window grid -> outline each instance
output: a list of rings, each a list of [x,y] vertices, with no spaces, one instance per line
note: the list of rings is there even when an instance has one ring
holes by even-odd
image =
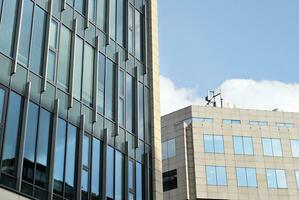
[[[206,166],[206,176],[207,184],[210,185],[225,186],[227,185],[227,181],[226,168],[222,166]]]
[[[268,188],[283,189],[287,189],[287,182],[285,172],[284,170],[272,169],[266,169],[266,173],[267,179]]]
[[[204,135],[204,149],[206,153],[219,153],[223,154],[224,152],[224,140],[223,136],[219,135]]]
[[[252,141],[252,137],[242,136],[233,136],[234,148],[234,153],[238,155],[254,155],[253,145]]]
[[[280,139],[266,138],[262,138],[262,142],[263,148],[264,156],[271,156],[278,157],[282,157],[282,148]]]
[[[255,168],[241,168],[237,167],[236,170],[236,174],[238,187],[257,187],[256,170]]]

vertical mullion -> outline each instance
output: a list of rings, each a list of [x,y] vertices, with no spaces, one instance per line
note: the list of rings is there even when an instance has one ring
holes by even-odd
[[[128,168],[129,164],[129,144],[127,140],[125,143],[125,167],[124,165],[125,170],[125,174],[124,178],[125,177],[124,181],[125,195],[125,199],[129,199],[129,183],[128,185],[129,177],[129,172],[128,174],[129,166]]]
[[[96,38],[96,45],[94,58],[93,81],[93,106],[94,110],[93,115],[93,122],[95,122],[97,121],[98,103],[98,74],[99,58],[98,53],[99,55],[99,44],[100,40],[98,35]]]
[[[23,8],[24,0],[19,0],[18,5],[18,13],[16,23],[15,35],[14,42],[13,58],[13,62],[11,71],[11,75],[16,73],[17,65],[17,60],[19,48],[21,27]]]
[[[138,148],[139,146],[138,140],[139,138],[139,131],[138,129],[139,125],[138,127],[139,121],[139,114],[138,110],[139,98],[138,79],[139,71],[138,67],[135,67],[134,71],[135,73],[135,97],[134,95],[135,101],[135,106],[134,104],[135,110],[135,121],[134,125],[135,129],[135,148]]]
[[[78,153],[77,170],[77,175],[76,192],[77,193],[76,196],[77,198],[75,199],[81,199],[81,189],[82,165],[82,155],[83,139],[84,133],[85,119],[85,115],[81,115],[80,122],[80,131],[78,145]]]
[[[106,45],[109,45],[110,43],[110,15],[111,9],[110,11],[111,6],[110,4],[110,0],[107,0],[106,3],[106,22],[105,24],[106,28],[105,26],[106,32]]]
[[[110,178],[108,177],[107,176],[107,155],[108,139],[108,130],[106,127],[104,130],[104,135],[103,152],[103,175],[102,182],[103,180],[102,185],[102,199],[107,199],[106,189],[107,185],[106,187],[106,182],[107,178]]]
[[[46,91],[47,75],[48,62],[49,52],[50,34],[51,23],[52,15],[53,0],[49,0],[48,12],[47,16],[47,20],[45,36],[45,43],[43,63],[42,78],[43,76],[42,85],[41,92],[42,92]]]
[[[144,177],[144,185],[145,191],[144,189],[145,193],[144,191],[145,195],[145,200],[150,200],[150,188],[149,190],[150,185],[149,183],[150,179],[149,164],[149,153],[146,153],[145,156],[144,171],[145,169],[144,175],[145,179]]]
[[[119,104],[119,78],[120,62],[120,54],[118,51],[116,54],[116,61],[115,78],[115,89],[114,87],[115,93],[115,97],[114,95],[115,101],[114,105],[115,107],[115,120],[117,128],[116,126],[115,136],[117,136],[119,133],[119,108],[118,110]]]
[[[66,0],[62,0],[61,5],[61,11],[67,10],[66,9]]]
[[[89,26],[89,1],[91,0],[85,0],[85,28],[86,30]]]
[[[69,87],[70,98],[69,99],[69,108],[72,108],[73,106],[74,88],[74,68],[76,64],[75,62],[76,48],[76,43],[77,25],[77,19],[74,19],[73,22],[73,32],[72,36],[71,51],[71,59],[70,70]]]
[[[4,0],[1,0],[0,7],[0,25],[2,21],[2,14],[3,10]]]
[[[59,99],[57,99],[56,98],[54,107],[53,123],[53,127],[51,141],[51,150],[50,159],[49,178],[49,182],[48,189],[49,193],[48,198],[49,200],[53,199],[53,194],[54,174],[54,170],[55,152],[55,148],[56,136],[58,124],[59,105]]]
[[[129,18],[128,14],[129,16],[129,0],[125,0],[125,16],[124,14],[125,18],[125,30],[126,28],[125,33],[125,50],[126,48],[125,55],[125,59],[128,60],[129,56],[129,39],[128,37],[129,33],[128,35],[129,29],[129,24],[128,22]]]
[[[25,141],[26,135],[25,137],[26,131],[28,115],[28,112],[30,100],[29,100],[30,98],[31,82],[27,82],[26,86],[25,99],[23,114],[22,119],[22,124],[21,133],[19,141],[20,141],[19,146],[18,160],[17,173],[17,191],[21,191],[22,172],[23,168],[24,149],[25,145]]]
[[[147,68],[148,64],[147,62],[148,58],[147,57],[148,53],[146,52],[148,52],[147,39],[148,35],[147,37],[147,1],[143,6],[143,13],[144,13],[143,17],[143,21],[142,23],[143,27],[142,31],[143,31],[142,35],[143,39],[143,43],[142,48],[143,55],[144,67],[143,74],[147,74]]]

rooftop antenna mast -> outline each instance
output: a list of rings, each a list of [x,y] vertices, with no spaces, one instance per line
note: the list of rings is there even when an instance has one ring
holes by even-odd
[[[220,98],[221,108],[223,108],[223,99],[221,94],[221,90],[218,90],[220,91],[216,93],[214,90],[210,90],[212,91],[208,91],[208,97],[207,95],[205,99],[207,103],[206,106],[212,105],[213,107],[217,107],[217,103],[216,98],[218,97]]]

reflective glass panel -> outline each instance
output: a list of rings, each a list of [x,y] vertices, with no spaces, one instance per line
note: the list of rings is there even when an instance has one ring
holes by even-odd
[[[115,151],[115,200],[122,200],[124,197],[124,183],[123,185],[124,177],[124,157],[121,152]]]
[[[98,56],[99,61],[98,64],[98,111],[103,114],[104,112],[104,101],[105,83],[105,56],[103,54],[99,53]]]
[[[78,131],[76,127],[70,124],[68,124],[67,142],[66,151],[66,168],[67,170],[65,172],[65,192],[67,196],[71,199],[74,198],[75,175],[76,163],[76,155],[77,135]]]
[[[278,188],[287,188],[287,184],[285,172],[284,170],[276,170],[276,172],[277,184]]]
[[[64,168],[64,163],[65,159],[64,154],[65,156],[65,150],[66,130],[66,122],[63,120],[59,118],[58,121],[57,131],[55,143],[55,151],[54,170],[54,191],[57,193],[62,193],[63,189]]]
[[[106,193],[107,197],[111,198],[112,200],[114,197],[114,149],[112,147],[108,146],[107,147],[107,153],[106,170],[107,168],[106,175]]]
[[[244,168],[237,168],[237,178],[238,186],[241,187],[246,187],[247,185],[246,169]]]
[[[82,161],[83,166],[89,167],[87,166],[89,166],[89,148],[90,138],[86,135],[84,135],[83,140]]]
[[[5,96],[5,90],[4,90],[0,88],[0,125],[2,123],[3,113],[4,108]]]
[[[295,173],[296,177],[297,187],[298,190],[299,188],[299,171],[296,171]]]
[[[75,59],[74,72],[74,97],[78,99],[79,100],[81,100],[81,90],[82,78],[83,60],[83,44],[84,46],[83,40],[76,36],[76,40],[75,45],[76,45],[76,49],[75,53],[76,53]]]
[[[212,135],[204,135],[204,146],[205,152],[211,153],[214,152],[214,148],[213,137]]]
[[[29,182],[33,182],[33,177],[35,158],[35,151],[37,134],[38,126],[38,121],[39,107],[31,102],[29,104],[28,114],[28,118],[26,130],[25,141],[24,153],[23,174],[23,179]]]
[[[27,66],[29,58],[30,40],[32,23],[33,7],[34,6],[32,1],[30,0],[25,0],[23,6],[23,13],[21,27],[20,39],[19,48],[18,60]]]
[[[217,185],[216,172],[215,167],[211,166],[206,166],[206,172],[207,184],[210,185]]]
[[[126,80],[126,94],[127,92],[126,101],[126,120],[127,130],[131,132],[134,132],[134,125],[135,117],[134,119],[135,113],[135,104],[134,97],[135,97],[134,93],[134,89],[135,85],[134,80],[131,76],[127,75]]]
[[[35,6],[33,26],[32,35],[31,54],[31,58],[30,67],[32,71],[40,75],[41,75],[43,63],[44,51],[45,36],[46,20],[46,14],[40,7],[36,6]]]
[[[256,171],[256,169],[252,168],[246,168],[247,181],[248,187],[257,187]]]
[[[282,156],[282,152],[280,139],[272,139],[272,143],[273,153],[274,156]]]
[[[106,76],[106,81],[105,106],[105,115],[109,118],[113,120],[115,117],[115,105],[114,107],[115,101],[115,66],[113,62],[108,59],[107,61]]]
[[[235,136],[234,138],[233,136],[234,146],[234,150],[235,154],[244,154],[243,144],[242,137]]]
[[[93,104],[92,103],[93,83],[93,74],[94,56],[94,51],[93,47],[89,45],[86,42],[84,52],[84,60],[83,75],[82,98],[85,103],[89,105]]]
[[[139,139],[144,140],[144,102],[143,85],[144,84],[138,83],[138,133]]]
[[[40,109],[39,122],[39,126],[37,142],[36,157],[36,166],[35,183],[41,187],[46,188],[48,180],[47,168],[48,166],[48,155],[49,137],[52,131],[52,125],[53,127],[52,121],[52,117],[51,113],[50,113],[44,109]]]
[[[217,185],[227,185],[227,182],[226,171],[225,167],[216,167],[217,181]]]
[[[13,47],[15,31],[15,25],[17,14],[17,5],[19,1],[17,0],[4,0],[3,3],[2,14],[1,18],[0,35],[1,35],[0,40],[0,51],[5,54],[9,56],[12,56]]]
[[[224,149],[223,136],[214,136],[214,143],[215,153],[224,153]]]
[[[17,163],[16,156],[16,149],[18,146],[18,142],[17,142],[21,127],[22,117],[23,101],[22,97],[13,92],[10,93],[7,115],[7,118],[5,131],[3,148],[2,161],[2,172],[8,173],[12,175],[16,174],[15,173],[15,168]]]
[[[265,156],[271,156],[273,155],[272,148],[271,139],[269,139],[263,138],[262,141],[263,147],[263,151]]]
[[[136,9],[135,14],[135,57],[136,55],[137,59],[142,60],[142,34],[141,36],[142,32],[142,16]]]
[[[98,0],[97,3],[97,24],[100,29],[105,32],[105,23],[106,19],[105,21],[106,11],[106,0]]]
[[[124,18],[125,20],[124,11],[124,0],[117,0],[117,42],[121,45],[123,46],[124,40]]]
[[[267,169],[266,172],[267,179],[267,183],[269,188],[277,188],[276,175],[275,170],[269,169]]]
[[[93,198],[100,198],[100,192],[101,186],[100,181],[102,176],[101,175],[101,163],[102,159],[101,152],[101,142],[97,139],[93,139],[93,143],[92,160],[92,194]]]
[[[253,155],[253,154],[252,138],[251,137],[243,137],[243,144],[244,150],[244,154],[249,155]]]
[[[143,181],[142,176],[143,178],[142,166],[141,164],[136,162],[136,200],[142,200],[143,198]]]
[[[70,63],[71,43],[71,31],[64,26],[61,26],[60,38],[59,55],[58,62],[58,66],[57,79],[59,84],[64,88],[68,88],[69,80],[69,71]]]
[[[116,27],[116,0],[111,0],[107,2],[110,2],[110,10],[109,21],[110,37],[114,40],[115,40],[116,30],[115,31]]]

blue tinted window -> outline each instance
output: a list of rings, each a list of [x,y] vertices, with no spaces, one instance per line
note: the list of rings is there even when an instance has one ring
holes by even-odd
[[[81,181],[82,179],[81,183],[82,195],[82,199],[86,199],[87,198],[88,186],[89,185],[88,182],[88,171],[84,170],[82,170],[82,177]]]
[[[95,139],[93,139],[93,143],[92,158],[92,196],[95,198],[99,198],[100,196],[100,192],[101,186],[100,182],[101,178],[101,159],[102,161],[101,152],[101,143],[99,140]]]
[[[112,198],[113,200],[114,196],[114,149],[109,146],[107,146],[107,153],[106,170],[107,168],[106,175],[106,191],[107,197]]]
[[[42,9],[37,6],[36,5],[35,9],[32,34],[33,41],[32,39],[31,54],[31,70],[38,74],[41,74],[42,70],[43,61],[44,49],[45,36],[46,20],[46,14]]]
[[[142,166],[141,164],[136,162],[136,200],[142,200],[143,198],[143,183],[142,176],[143,178],[142,171]]]
[[[210,185],[218,185],[222,186],[227,185],[227,182],[226,171],[225,167],[213,166],[206,166],[206,172],[207,184]]]
[[[2,172],[5,172],[13,175],[15,174],[16,160],[16,148],[18,147],[18,143],[17,142],[21,127],[23,102],[22,97],[13,92],[10,93],[9,101],[7,117],[4,140],[3,152],[2,161]]]
[[[224,153],[224,147],[223,136],[211,135],[204,135],[204,144],[205,152],[210,153]]]
[[[123,183],[124,177],[124,157],[121,152],[115,151],[115,200],[122,200],[124,197],[124,187]]]
[[[55,151],[54,170],[54,191],[60,193],[62,192],[62,188],[64,172],[65,150],[66,130],[66,122],[63,120],[59,118],[58,120],[58,124],[56,137],[55,146]]]
[[[67,141],[66,152],[66,167],[64,168],[68,169],[65,171],[65,192],[67,196],[71,199],[75,198],[74,197],[75,176],[75,172],[76,166],[75,168],[76,160],[76,155],[77,135],[77,128],[69,124],[68,125]]]
[[[292,152],[293,157],[299,157],[299,140],[291,140],[291,144]]]
[[[17,5],[19,1],[17,0],[6,0],[2,2],[3,4],[1,19],[0,32],[1,37],[0,38],[0,51],[5,54],[9,56],[12,56],[12,52],[14,43],[15,27],[16,18],[17,14]]]
[[[210,185],[217,185],[216,171],[214,166],[206,166],[206,172],[207,184]]]
[[[225,167],[216,167],[217,183],[217,185],[227,185],[227,182],[226,171]]]
[[[243,137],[239,136],[235,136],[233,137],[234,145],[234,150],[235,154],[254,155],[253,154],[252,137]]]
[[[262,139],[264,155],[267,156],[282,156],[282,152],[280,139],[272,139],[268,138],[264,138]]]
[[[237,173],[237,178],[238,186],[241,187],[257,187],[256,174],[256,170],[253,168],[238,168],[236,169]]]
[[[75,58],[74,73],[74,78],[73,76],[74,82],[74,86],[73,84],[74,90],[74,97],[78,99],[79,100],[81,99],[82,83],[82,79],[83,59],[83,55],[84,43],[82,39],[79,38],[81,37],[76,36],[75,41],[76,50],[75,53],[76,54]]]
[[[33,2],[30,0],[25,0],[24,2],[23,9],[23,13],[21,26],[21,30],[19,48],[19,61],[26,65],[28,64],[29,56],[30,42],[31,30],[32,24],[33,6]]]
[[[283,170],[267,169],[266,171],[267,177],[267,181],[269,189],[270,188],[283,188],[281,189],[287,188],[287,183],[286,178],[285,171]]]

